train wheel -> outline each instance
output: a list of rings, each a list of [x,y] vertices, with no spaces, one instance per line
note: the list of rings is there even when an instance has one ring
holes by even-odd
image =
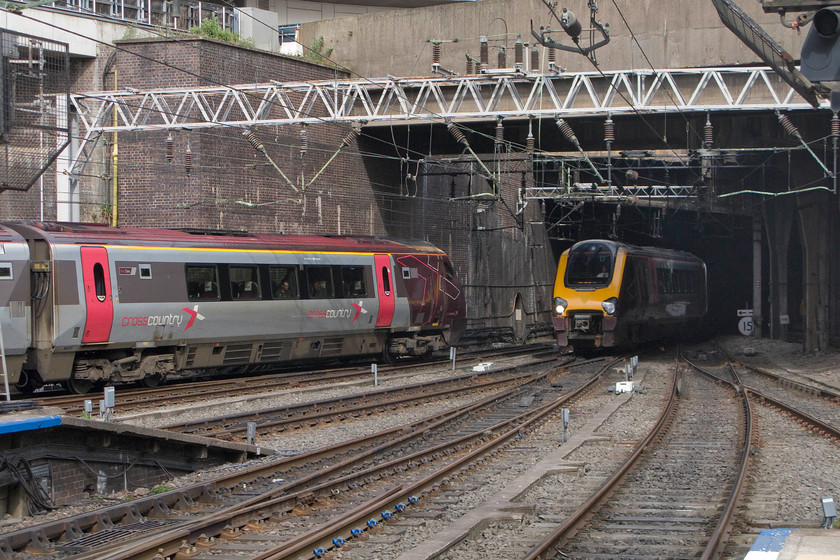
[[[71,392],[77,394],[84,394],[90,391],[93,385],[92,381],[88,379],[81,379],[73,377],[70,377],[65,383],[66,388]]]
[[[152,388],[159,386],[164,380],[163,376],[159,374],[151,374],[146,376],[140,381],[145,387]]]
[[[388,364],[393,365],[397,362],[398,358],[398,354],[389,349],[390,345],[386,343],[383,349],[382,356],[383,361]]]

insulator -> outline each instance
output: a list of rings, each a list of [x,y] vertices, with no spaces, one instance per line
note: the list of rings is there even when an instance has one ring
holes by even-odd
[[[610,143],[615,140],[615,125],[613,120],[609,116],[604,124],[604,132],[605,142]]]
[[[447,127],[453,137],[460,143],[466,146],[468,143],[465,136],[462,131],[455,126],[456,125],[449,123]]]
[[[249,129],[243,133],[248,141],[252,146],[252,147],[258,151],[263,152],[265,149],[263,144],[253,131]]]
[[[539,70],[539,54],[538,50],[536,46],[533,46],[530,51],[531,57],[530,67],[531,71],[535,72]]]
[[[359,135],[359,131],[354,128],[346,135],[342,142],[343,146],[351,145]]]
[[[548,49],[548,53],[547,57],[550,64],[552,64],[556,63],[556,51],[553,47],[549,47]]]
[[[707,115],[707,120],[704,129],[704,139],[706,148],[711,148],[713,141],[713,127],[708,116]]]
[[[506,47],[500,47],[498,53],[498,68],[501,69],[506,68]]]
[[[308,145],[308,134],[307,129],[305,125],[303,125],[300,130],[300,154],[303,155],[307,151]]]
[[[190,146],[188,144],[185,151],[184,157],[184,161],[185,173],[189,176],[191,172],[192,168],[192,154]]]
[[[524,46],[521,40],[517,40],[514,47],[515,65],[519,66],[521,67],[524,61]]]
[[[837,113],[834,113],[831,120],[831,134],[834,138],[840,136],[840,117],[838,117]]]
[[[574,132],[571,128],[569,124],[563,119],[557,119],[557,124],[564,136],[570,141],[577,146],[579,142]]]
[[[174,141],[170,132],[166,141],[166,159],[167,163],[171,163],[174,158]]]
[[[501,117],[497,120],[496,131],[496,141],[498,142],[502,142],[503,138],[504,130]]]
[[[483,73],[488,68],[489,60],[489,49],[487,39],[486,37],[480,37],[480,68]]]
[[[529,133],[526,139],[526,148],[528,153],[533,153],[535,148],[535,139],[533,134]]]
[[[440,42],[433,42],[433,54],[432,52],[433,60],[433,64],[439,64],[441,59],[441,46]]]
[[[466,55],[466,75],[470,75],[474,74],[473,63],[473,62],[472,58],[468,55]]]
[[[786,115],[780,113],[778,116],[779,121],[787,133],[793,136],[799,136],[799,132],[795,126]]]

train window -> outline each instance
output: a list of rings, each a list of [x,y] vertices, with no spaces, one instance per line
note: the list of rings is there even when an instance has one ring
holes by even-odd
[[[585,246],[579,250],[569,253],[568,257],[566,286],[597,284],[604,285],[609,283],[612,275],[613,263],[612,255],[607,247],[595,244]]]
[[[311,299],[317,299],[330,298],[334,297],[334,285],[333,280],[332,267],[328,266],[306,266],[305,270],[307,281],[308,294]]]
[[[228,267],[231,290],[231,295],[234,300],[253,300],[261,298],[258,267],[254,266],[238,266],[232,265]]]
[[[140,279],[152,279],[152,273],[150,264],[139,264],[139,275]]]
[[[272,295],[274,299],[299,299],[299,292],[296,272],[294,266],[284,267],[273,266],[269,268],[269,273],[272,289]]]
[[[218,277],[218,273],[215,265],[186,265],[186,278],[188,290],[188,296],[190,300],[219,300]]]
[[[8,263],[0,263],[0,280],[13,280],[13,273],[12,264],[7,262]]]
[[[101,263],[95,263],[93,268],[95,293],[97,298],[100,302],[104,302],[106,298],[106,291],[104,269]]]
[[[444,266],[447,281],[448,280],[452,280],[455,276],[454,270],[451,264],[450,263],[445,261]]]
[[[352,298],[361,297],[363,298],[368,296],[365,278],[364,267],[350,266],[342,266],[340,269],[342,292],[343,296]]]

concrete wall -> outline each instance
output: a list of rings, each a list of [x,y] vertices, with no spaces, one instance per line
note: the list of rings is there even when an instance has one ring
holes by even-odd
[[[365,77],[430,75],[432,61],[430,40],[457,41],[443,43],[441,65],[451,70],[464,74],[466,55],[479,58],[479,37],[488,36],[491,67],[496,67],[496,56],[499,46],[507,45],[511,49],[518,36],[523,42],[535,44],[530,28],[544,26],[558,30],[551,37],[567,46],[573,44],[541,0],[483,0],[479,2],[396,11],[310,22],[302,25],[301,42],[306,45],[320,36],[324,37],[326,47],[334,49],[331,59]],[[610,24],[611,43],[596,51],[600,70],[655,67],[670,68],[744,64],[758,61],[757,57],[723,25],[710,0],[627,0],[617,2],[621,14],[612,2],[599,2],[598,21]],[[778,16],[765,14],[756,0],[739,0],[738,5],[797,59],[803,36],[780,25]],[[595,71],[593,64],[582,55],[559,52],[557,63],[568,71]],[[557,8],[568,7],[588,28],[589,14],[586,0],[568,0]],[[542,69],[547,67],[545,52],[540,53]],[[584,32],[581,45],[588,45],[588,33]],[[512,61],[513,55],[509,50],[508,61]]]

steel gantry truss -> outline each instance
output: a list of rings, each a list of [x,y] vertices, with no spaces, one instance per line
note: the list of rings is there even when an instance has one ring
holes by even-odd
[[[214,127],[239,127],[244,130],[259,126],[332,122],[373,126],[417,121],[444,122],[481,119],[536,118],[705,111],[705,112],[814,109],[769,67],[720,67],[712,68],[578,72],[546,74],[499,70],[477,75],[318,81],[231,85],[212,87],[85,93],[70,96],[84,134],[78,153],[71,159],[71,175],[79,176],[101,133],[160,130],[190,130]]]

